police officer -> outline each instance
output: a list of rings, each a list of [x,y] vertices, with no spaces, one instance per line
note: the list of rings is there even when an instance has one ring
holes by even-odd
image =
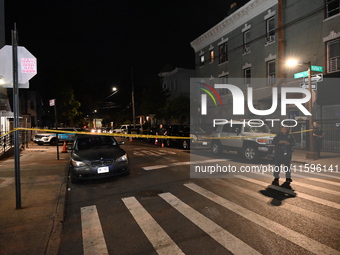
[[[158,130],[156,133],[156,135],[165,136],[167,135],[167,131],[163,126],[161,123]],[[165,146],[164,145],[164,143],[165,139],[163,138],[159,138],[159,142],[158,146],[161,147]]]
[[[286,175],[286,182],[290,183],[291,182],[292,182],[291,176],[290,165],[292,157],[293,147],[295,144],[295,140],[293,136],[289,133],[289,128],[287,127],[282,126],[280,131],[274,138],[272,143],[275,145],[275,153],[274,155],[275,159],[274,180],[274,184],[277,184],[279,180],[280,176],[281,165],[284,165],[284,171]]]
[[[322,141],[324,136],[324,132],[323,131],[319,126],[317,122],[314,122],[313,125],[313,135],[314,149],[317,153],[319,158],[320,158],[320,154],[322,146]]]

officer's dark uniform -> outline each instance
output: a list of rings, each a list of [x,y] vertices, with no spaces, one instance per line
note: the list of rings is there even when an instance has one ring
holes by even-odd
[[[279,178],[280,170],[282,163],[285,167],[284,166],[284,170],[286,174],[286,179],[291,178],[290,165],[292,157],[293,147],[295,144],[295,140],[294,138],[290,133],[284,134],[280,131],[274,138],[272,143],[275,145],[275,154],[274,152],[275,160],[275,165],[274,178],[277,179]],[[288,144],[280,144],[279,141],[286,141],[290,143]]]
[[[320,154],[322,146],[322,142],[323,132],[324,134],[323,130],[322,130],[318,127],[314,127],[313,130],[313,134],[314,134],[317,136],[313,136],[314,144],[314,150],[318,153],[318,157],[320,157]]]

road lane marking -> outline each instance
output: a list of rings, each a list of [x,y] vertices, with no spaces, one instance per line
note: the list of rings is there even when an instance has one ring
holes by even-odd
[[[152,217],[142,206],[135,197],[128,197],[126,198],[122,198],[122,200],[140,227],[155,249],[158,254],[170,255],[184,254],[182,251],[175,243],[166,233],[161,227]]]
[[[333,228],[340,229],[340,221],[335,220],[331,218],[329,218],[320,214],[315,213],[309,210],[304,209],[297,206],[286,203],[281,207],[284,209],[296,214],[300,214],[301,216],[310,218],[312,220],[317,221],[322,225],[326,225],[329,227]],[[222,185],[226,188],[232,188],[234,191],[245,194],[246,196],[251,197],[260,201],[263,202],[267,203],[269,198],[257,192],[252,191],[236,185],[229,182],[227,184],[224,180],[218,179],[214,179],[210,181],[212,181],[216,183],[217,184]]]
[[[219,243],[227,249],[234,254],[238,254],[242,255],[247,254],[261,254],[241,240],[234,236],[211,220],[195,210],[186,204],[170,193],[157,194],[162,198],[174,208],[200,228]]]
[[[309,251],[316,254],[339,254],[339,251],[318,242],[308,237],[286,227],[280,224],[265,217],[255,213],[226,199],[199,186],[193,183],[184,184],[184,185],[195,192],[212,201],[239,215],[252,222],[272,232]]]
[[[154,170],[169,167],[166,165],[153,165],[155,166],[151,166],[143,167],[143,169],[147,171],[152,170]]]
[[[295,192],[296,196],[319,204],[335,208],[336,209],[340,209],[340,204],[315,197],[303,193],[297,192]],[[254,178],[249,178],[245,176],[237,175],[234,176],[236,177],[246,181],[253,183],[258,185],[267,187],[268,185],[268,183],[253,179]],[[273,185],[271,185],[271,188],[288,193],[290,191],[287,189],[285,189],[281,187]]]
[[[96,206],[92,205],[93,206],[81,207],[81,217],[82,229],[83,247],[84,255],[103,254],[109,254],[107,248],[105,241],[98,214]]]
[[[168,167],[175,166],[181,166],[195,164],[201,164],[215,162],[225,161],[228,159],[212,159],[214,160],[209,160],[195,161],[191,161],[181,162],[171,163],[167,165],[161,165],[147,166],[142,168],[142,169],[147,171],[151,170],[155,170]]]

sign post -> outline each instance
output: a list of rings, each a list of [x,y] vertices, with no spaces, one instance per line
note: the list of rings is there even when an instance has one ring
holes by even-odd
[[[12,29],[12,50],[13,50],[12,54],[13,60],[12,58],[13,78],[13,99],[14,121],[14,144],[15,166],[15,177],[16,197],[16,209],[21,209],[21,196],[20,173],[20,159],[19,136],[19,132],[17,129],[19,126],[19,100],[18,77],[18,66],[17,37],[16,24],[14,27],[14,32]]]
[[[56,99],[51,99],[50,101],[49,99],[49,104],[50,106],[54,106],[55,121],[56,125],[56,131],[58,128],[57,114],[56,103]],[[59,148],[58,131],[56,134],[56,142],[57,156],[57,160],[59,160]]]
[[[28,82],[37,72],[36,62],[36,58],[23,47],[18,47],[16,24],[14,24],[14,30],[12,30],[12,46],[7,46],[3,47],[0,51],[0,58],[2,65],[0,65],[0,72],[3,76],[3,87],[8,88],[13,88],[13,97],[14,127],[14,157],[15,177],[16,199],[16,209],[21,209],[21,195],[20,172],[20,149],[19,130],[16,129],[19,128],[19,88],[28,88]],[[10,75],[12,72],[12,76]]]

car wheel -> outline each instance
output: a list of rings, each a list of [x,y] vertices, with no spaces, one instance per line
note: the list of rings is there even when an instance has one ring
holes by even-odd
[[[244,147],[242,151],[242,155],[245,160],[249,162],[253,162],[253,161],[257,160],[258,156],[258,152],[256,147],[251,145],[248,145]]]
[[[220,143],[216,142],[215,141],[212,145],[212,153],[216,155],[220,155],[222,152],[222,148]]]
[[[50,144],[52,146],[58,145],[56,143],[56,138],[52,138],[54,139],[51,139]]]
[[[183,149],[189,149],[189,144],[187,140],[183,140],[183,141],[182,145]]]

